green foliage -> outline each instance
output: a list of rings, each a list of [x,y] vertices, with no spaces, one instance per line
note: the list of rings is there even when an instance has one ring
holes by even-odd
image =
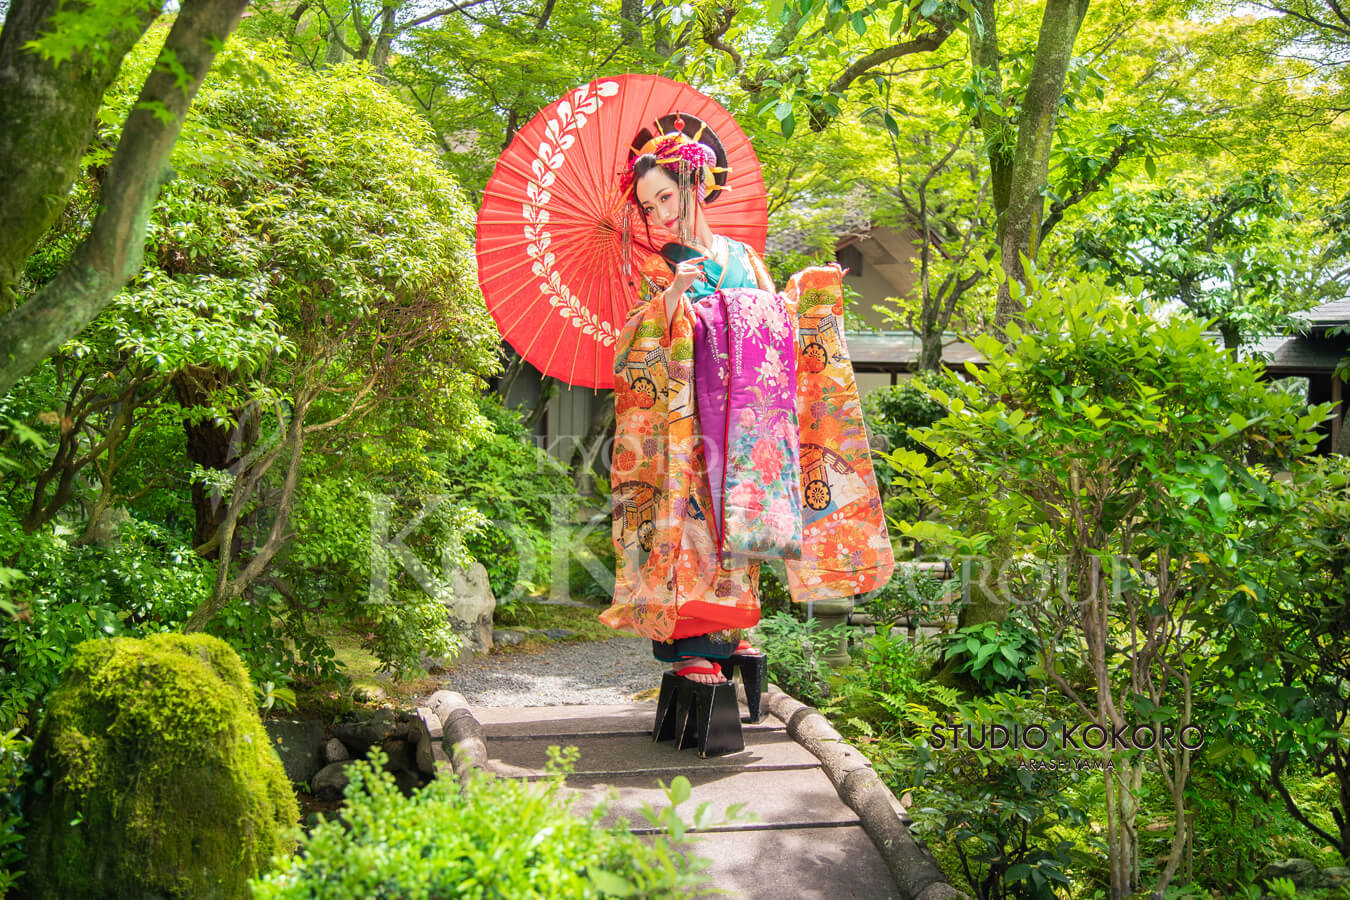
[[[760,563],[758,588],[761,613],[766,616],[776,613],[795,615],[801,613],[801,606],[792,601],[787,582],[786,570],[781,561],[767,560]]]
[[[576,489],[566,469],[538,446],[524,427],[517,411],[504,408],[495,394],[478,395],[478,409],[491,426],[481,441],[448,455],[443,465],[450,497],[477,510],[486,519],[485,527],[465,540],[468,552],[486,567],[494,594],[505,607],[519,600],[530,590],[547,589],[552,582],[553,540],[566,537],[562,523],[570,522],[576,503]]]
[[[942,382],[942,376],[933,372],[921,372],[901,382],[868,393],[863,399],[863,410],[867,421],[873,431],[886,437],[891,450],[904,449],[919,452],[926,452],[923,447],[910,436],[910,428],[926,428],[945,416],[946,410],[941,404],[933,400],[925,388],[931,388]]]
[[[763,616],[754,629],[754,644],[768,656],[768,677],[787,693],[810,705],[819,705],[831,692],[829,681],[832,670],[823,657],[850,633],[850,626],[840,625],[828,628],[821,627],[819,618],[801,622],[789,613],[781,612]]]
[[[1056,746],[1061,725],[1045,705],[1045,698],[1028,699],[1003,692],[988,697],[954,703],[950,713],[938,713],[918,702],[908,706],[906,718],[919,733],[907,742],[913,757],[913,817],[919,834],[938,836],[955,849],[965,880],[980,900],[1015,897],[1042,900],[1070,897],[1074,871],[1089,867],[1099,839],[1086,827],[1099,803],[1094,786],[1102,778],[1094,765],[1110,758],[1077,756]],[[1039,725],[1049,737],[1045,749],[1016,748],[1008,735],[1023,733]],[[1033,731],[1032,743],[1040,743],[1040,735]],[[994,726],[1004,728],[1002,740]]]
[[[17,729],[11,729],[0,735],[0,897],[6,896],[22,875],[22,864],[26,856],[22,831],[23,821],[22,809],[26,783],[31,779],[31,770],[27,763],[32,741],[21,735]]]
[[[968,676],[987,693],[1015,689],[1027,683],[1026,668],[1039,656],[1036,635],[1012,617],[1002,622],[986,622],[962,628],[946,637],[943,659],[956,664],[956,671]]]
[[[1174,183],[1139,194],[1117,192],[1107,210],[1088,219],[1074,237],[1075,248],[1089,271],[1104,270],[1111,284],[1123,288],[1131,278],[1141,278],[1149,305],[1155,308],[1178,302],[1200,319],[1215,319],[1226,339],[1247,342],[1294,326],[1290,313],[1318,303],[1317,283],[1326,279],[1320,268],[1333,260],[1316,260],[1321,248],[1297,229],[1287,179],[1277,174],[1248,173],[1227,184],[1215,184],[1211,177],[1195,189]],[[1340,295],[1341,289],[1332,282],[1329,286]]]
[[[168,897],[199,898],[243,896],[247,880],[265,869],[288,845],[282,833],[299,819],[295,798],[253,706],[253,688],[238,656],[224,641],[205,635],[158,634],[144,639],[114,638],[81,643],[51,700],[34,746],[33,768],[51,775],[42,788],[33,790],[26,812],[28,836],[27,896],[38,898],[152,894]]]
[[[909,783],[911,775],[910,753],[906,735],[913,737],[919,728],[911,720],[908,709],[912,703],[938,708],[949,707],[956,702],[957,692],[927,679],[933,662],[926,645],[910,643],[899,631],[883,625],[870,637],[855,644],[851,649],[851,664],[833,680],[834,692],[822,710],[850,740],[863,746],[879,775],[893,788]]]
[[[1250,524],[1277,511],[1280,490],[1270,468],[1287,464],[1314,446],[1326,406],[1305,410],[1297,399],[1262,384],[1260,363],[1236,361],[1204,337],[1201,324],[1174,319],[1165,325],[1123,310],[1097,278],[1054,284],[1033,273],[1026,322],[1009,326],[1007,345],[980,337],[974,342],[989,364],[932,392],[950,415],[915,435],[938,459],[902,449],[889,455],[923,505],[944,510],[945,523],[901,524],[901,532],[957,550],[950,525],[970,543],[1009,549],[988,568],[990,590],[1027,620],[1044,642],[985,630],[985,635],[956,638],[970,669],[981,657],[989,668],[986,684],[1020,677],[1023,654],[1037,652],[1037,672],[1086,715],[1168,723],[1178,732],[1197,718],[1197,698],[1225,679],[1211,631],[1232,619],[1233,597],[1250,595],[1258,603],[1261,589]],[[1180,753],[1158,753],[1119,761],[1101,777],[1113,800],[1104,807],[1117,852],[1132,851],[1134,817],[1186,805],[1191,765]],[[1166,787],[1139,801],[1136,786],[1145,766],[1160,768]],[[1169,829],[1173,849],[1185,843],[1184,829]]]
[[[134,518],[123,524],[116,539],[106,545],[71,546],[69,540],[44,531],[26,535],[5,505],[0,503],[0,558],[12,561],[24,575],[10,595],[22,611],[17,618],[0,617],[0,727],[30,726],[40,713],[44,698],[55,686],[77,643],[99,637],[146,634],[178,628],[209,589],[210,567],[170,532]]]
[[[125,502],[135,516],[185,528],[212,498],[187,496],[190,478],[227,506],[238,498],[238,529],[222,564],[229,579],[258,578],[206,626],[237,645],[258,681],[283,687],[294,675],[331,675],[334,657],[322,639],[327,618],[351,624],[391,670],[415,668],[423,652],[448,656],[453,644],[433,579],[415,577],[394,546],[393,559],[371,552],[377,498],[388,498],[396,527],[434,507],[404,544],[430,571],[464,563],[463,539],[482,519],[465,503],[446,503],[446,456],[462,452],[487,432],[473,395],[494,366],[498,334],[481,302],[470,241],[474,213],[439,161],[427,126],[355,65],[310,72],[284,59],[276,47],[234,40],[200,90],[174,152],[173,171],[152,212],[144,270],[83,333],[6,401],[26,422],[37,419],[56,436],[63,415],[80,423],[71,452],[92,458],[61,516],[77,519],[74,503]],[[26,286],[38,288],[60,270],[87,231],[99,201],[99,182],[139,83],[154,62],[154,40],[147,39],[126,58],[120,80],[108,93],[97,131],[64,215],[27,264]],[[287,458],[260,478],[250,468],[285,441],[302,441],[300,478],[293,506],[277,504]],[[229,447],[230,470],[181,463],[184,423]],[[83,419],[71,408],[130,408],[136,413],[116,444],[102,443],[110,424],[97,416]],[[172,572],[145,582],[142,598],[107,603],[113,616],[176,586]],[[246,566],[275,525],[283,543],[261,572]],[[26,474],[38,473],[55,457],[23,449]],[[286,426],[299,411],[306,417],[304,437],[289,436]],[[172,624],[213,595],[213,577],[206,589]],[[181,579],[201,574],[196,558],[184,560]],[[86,477],[96,467],[106,483]]]
[[[867,595],[865,610],[879,623],[895,623],[904,617],[914,622],[929,622],[945,618],[952,613],[952,602],[948,596],[956,585],[955,580],[939,578],[910,564],[898,562],[891,578],[886,584]]]
[[[609,602],[613,595],[613,575],[616,565],[616,558],[613,544],[611,512],[605,510],[594,515],[589,522],[578,526],[569,534],[564,531],[562,537],[566,541],[568,572],[568,596],[573,599]]]
[[[42,25],[50,30],[42,31],[37,38],[28,42],[24,47],[35,51],[44,59],[56,64],[84,56],[91,60],[102,62],[107,60],[109,40],[122,32],[135,33],[140,31],[146,18],[161,8],[144,0],[102,0],[94,3],[67,5],[56,10]]]
[[[564,794],[565,777],[577,757],[576,748],[552,749],[546,777],[535,782],[491,777],[472,770],[461,784],[456,778],[438,778],[409,798],[402,795],[383,765],[383,753],[377,749],[369,760],[352,765],[342,821],[322,822],[299,840],[301,852],[252,884],[254,898],[340,900],[353,897],[572,898],[627,897],[678,898],[703,886],[708,861],[690,856],[687,824],[674,809],[689,798],[690,783],[681,775],[665,790],[672,806],[658,813],[646,807],[644,815],[667,831],[648,845],[624,826],[600,827],[607,808],[603,802],[584,817],[571,811],[572,800]],[[695,828],[713,826],[704,803],[693,817]]]
[[[1311,835],[1336,847],[1345,860],[1350,861],[1350,739],[1345,728],[1350,720],[1350,700],[1344,687],[1350,682],[1350,665],[1344,651],[1350,612],[1350,458],[1334,457],[1308,460],[1295,467],[1289,480],[1278,485],[1279,508],[1251,529],[1253,543],[1259,548],[1250,589],[1233,593],[1212,620],[1225,638],[1222,675],[1224,706],[1232,711],[1231,745],[1225,746],[1284,791],[1290,814],[1301,815]],[[1323,803],[1296,796],[1301,782],[1328,778],[1339,787],[1328,816]]]

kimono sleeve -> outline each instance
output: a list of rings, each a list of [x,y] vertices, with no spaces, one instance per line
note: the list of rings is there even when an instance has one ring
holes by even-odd
[[[669,326],[662,303],[662,294],[672,281],[669,271],[659,256],[654,254],[645,261],[640,274],[638,288],[639,300],[627,313],[624,325],[616,340],[615,347],[614,375],[619,375],[626,366],[629,352],[639,337],[657,337],[659,346],[670,346]]]

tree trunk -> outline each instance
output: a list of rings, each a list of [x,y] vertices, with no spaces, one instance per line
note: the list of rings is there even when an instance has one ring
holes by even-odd
[[[0,316],[17,307],[16,283],[33,249],[66,205],[67,193],[80,168],[80,162],[93,135],[103,95],[119,70],[121,59],[149,28],[158,5],[147,4],[131,11],[128,17],[99,39],[103,55],[82,51],[59,65],[24,47],[26,43],[53,29],[50,19],[60,6],[68,13],[86,9],[87,3],[54,0],[16,0],[10,5],[0,36],[0,163]]]
[[[508,405],[511,391],[516,381],[526,366],[524,358],[514,352],[510,352],[508,361],[502,373],[498,378],[495,389],[501,399],[503,405]]]
[[[382,7],[380,18],[380,28],[371,59],[372,64],[377,75],[383,76],[386,70],[395,32],[394,24],[396,7],[389,5]]]
[[[343,31],[341,23],[331,17],[328,21],[327,39],[323,67],[330,67],[339,64],[345,60],[346,56],[343,39]]]
[[[642,44],[642,35],[641,28],[643,20],[644,5],[643,0],[621,0],[620,12],[623,40],[626,45],[636,48],[640,48]]]
[[[559,379],[549,376],[544,376],[541,385],[541,395],[535,408],[523,422],[524,427],[528,430],[532,430],[550,406],[559,389]]]
[[[976,123],[983,135],[991,175],[992,199],[1001,234],[1004,215],[1008,206],[1015,145],[1007,120],[992,109],[982,107],[976,117]],[[971,28],[970,53],[973,68],[987,70],[990,78],[989,90],[997,98],[1002,99],[1002,89],[997,24],[996,0],[977,0],[976,8],[983,21],[983,33],[978,38]]]
[[[298,484],[304,445],[305,431],[303,420],[312,396],[297,400],[284,433],[275,445],[259,456],[249,455],[241,467],[220,525],[219,539],[214,542],[219,549],[216,577],[211,595],[194,611],[182,628],[185,633],[199,632],[231,602],[241,596],[266,570],[289,536],[286,532],[294,502],[294,493]],[[264,543],[243,565],[237,576],[231,577],[238,552],[237,529],[248,505],[255,499],[258,488],[275,462],[288,450],[282,486],[275,504],[275,516]]]
[[[186,436],[186,456],[190,462],[212,470],[227,471],[237,467],[240,459],[256,444],[258,428],[256,417],[242,409],[233,412],[235,426],[228,427],[209,418],[185,418],[183,423]],[[205,559],[218,559],[220,552],[219,547],[211,545],[212,538],[216,535],[227,512],[227,505],[220,492],[196,481],[190,488],[195,516],[193,546],[209,548],[200,552]],[[184,409],[211,405],[214,392],[222,387],[228,379],[228,373],[206,369],[176,372],[172,382],[177,400]]]
[[[929,371],[938,372],[942,362],[942,334],[940,330],[936,330],[925,327],[920,336],[921,345],[918,366],[920,372]]]
[[[995,320],[995,329],[1000,329],[1022,310],[1022,303],[1012,297],[1007,281],[1014,280],[1025,285],[1026,276],[1021,257],[1033,262],[1038,255],[1040,227],[1044,202],[1041,192],[1047,183],[1050,157],[1055,131],[1055,114],[1076,39],[1090,0],[1048,0],[1044,14],[1026,94],[1020,112],[1016,147],[1007,187],[1007,207],[1001,216],[999,237],[1003,270],[1007,277],[999,290]],[[993,0],[984,0],[985,7],[993,7]]]
[[[102,204],[88,236],[53,279],[0,322],[0,395],[7,394],[16,382],[92,320],[141,267],[147,225],[173,149],[192,100],[215,55],[236,24],[248,0],[185,0],[126,124],[102,185]],[[29,69],[13,60],[14,48],[9,59],[0,50],[0,90],[0,124],[0,172],[27,172],[49,152],[31,148],[28,138],[4,135],[34,130],[42,142],[69,142],[76,133],[81,154],[98,111],[101,87],[87,110],[87,104],[65,105],[56,99],[79,91],[84,72],[75,65]],[[6,212],[0,223],[0,236],[28,217],[54,216],[44,197],[64,194],[80,161],[77,153],[64,184],[57,185],[55,175],[0,190]],[[14,273],[40,234],[30,222],[21,241],[4,243],[0,256]],[[109,42],[113,73],[125,52],[120,41]],[[4,48],[20,40],[5,23]],[[56,108],[55,114],[45,116],[34,109],[43,103]],[[8,96],[13,93],[30,98],[26,104]]]

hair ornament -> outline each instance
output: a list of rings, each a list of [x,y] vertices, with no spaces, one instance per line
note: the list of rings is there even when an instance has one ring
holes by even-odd
[[[641,130],[629,147],[630,153],[627,163],[619,175],[620,191],[632,200],[635,180],[633,172],[637,159],[648,154],[655,156],[657,162],[679,185],[698,185],[701,198],[705,203],[724,190],[732,168],[726,164],[725,153],[719,138],[710,126],[699,117],[676,111],[652,121],[650,126]]]

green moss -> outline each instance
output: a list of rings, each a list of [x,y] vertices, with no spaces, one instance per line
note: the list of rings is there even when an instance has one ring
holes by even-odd
[[[575,635],[564,639],[565,642],[603,641],[616,637],[620,633],[598,621],[598,614],[604,607],[587,608],[537,603],[523,603],[495,618],[498,627],[520,626],[542,630],[554,628],[562,628],[574,631]]]
[[[27,817],[30,823],[27,897],[103,897],[230,898],[248,896],[247,879],[267,869],[272,857],[289,849],[283,832],[299,818],[295,798],[253,706],[253,690],[239,657],[224,641],[205,635],[158,634],[144,639],[119,638],[81,643],[51,700],[33,754],[37,770],[50,769],[50,790],[35,792]]]

